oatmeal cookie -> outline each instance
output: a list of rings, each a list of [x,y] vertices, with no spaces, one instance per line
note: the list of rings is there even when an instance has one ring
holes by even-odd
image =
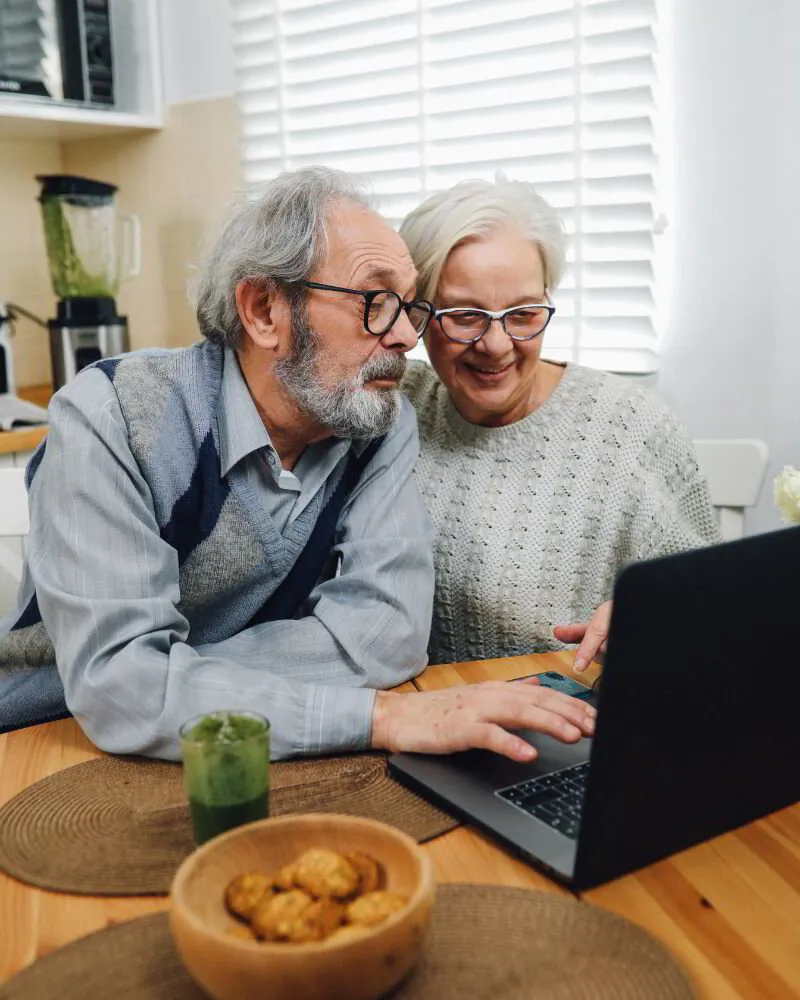
[[[273,895],[258,907],[251,918],[251,924],[258,938],[265,940],[290,940],[301,917],[314,901],[307,893],[295,889]]]
[[[404,908],[407,903],[407,899],[399,894],[390,891],[380,890],[367,893],[347,905],[347,919],[349,923],[370,927],[380,923],[394,913]]]
[[[359,875],[349,861],[342,855],[332,851],[323,849],[309,849],[294,864],[294,885],[316,897],[330,896],[336,899],[345,899],[356,893],[359,883]]]
[[[233,915],[244,920],[249,920],[259,905],[273,893],[272,879],[262,873],[254,872],[241,875],[233,879],[228,885],[225,891],[225,902],[228,909]]]

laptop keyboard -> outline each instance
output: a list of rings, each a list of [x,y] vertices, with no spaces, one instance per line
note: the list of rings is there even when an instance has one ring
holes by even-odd
[[[578,834],[582,802],[589,770],[589,761],[499,790],[495,794],[571,839],[576,839]]]

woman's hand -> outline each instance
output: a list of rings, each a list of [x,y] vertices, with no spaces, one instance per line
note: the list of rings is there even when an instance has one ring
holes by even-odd
[[[574,670],[580,673],[587,669],[592,660],[602,663],[607,646],[607,640],[613,602],[609,600],[600,605],[596,610],[588,623],[584,623],[556,626],[553,630],[554,637],[565,644],[579,643],[574,662]]]
[[[445,754],[475,748],[487,749],[520,762],[532,761],[538,754],[530,743],[507,730],[530,729],[550,735],[565,743],[574,743],[593,734],[596,710],[582,701],[541,686],[534,677],[515,682],[487,682],[453,687],[438,691],[404,694],[381,691],[377,693],[372,726],[372,748],[379,749]]]

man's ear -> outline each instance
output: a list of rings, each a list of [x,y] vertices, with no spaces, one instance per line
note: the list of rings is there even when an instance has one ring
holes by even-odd
[[[237,309],[242,325],[253,344],[261,349],[275,350],[280,347],[283,333],[290,327],[290,309],[285,297],[276,285],[261,287],[247,280],[243,280],[236,287],[236,299]]]

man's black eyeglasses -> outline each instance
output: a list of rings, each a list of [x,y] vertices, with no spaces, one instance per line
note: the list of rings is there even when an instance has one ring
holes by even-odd
[[[306,288],[340,292],[362,296],[365,302],[363,322],[367,332],[374,336],[382,336],[389,331],[400,316],[401,312],[405,312],[418,337],[423,335],[434,313],[434,305],[423,299],[406,302],[396,293],[387,289],[363,290],[330,285],[311,281],[302,281],[297,283]]]

